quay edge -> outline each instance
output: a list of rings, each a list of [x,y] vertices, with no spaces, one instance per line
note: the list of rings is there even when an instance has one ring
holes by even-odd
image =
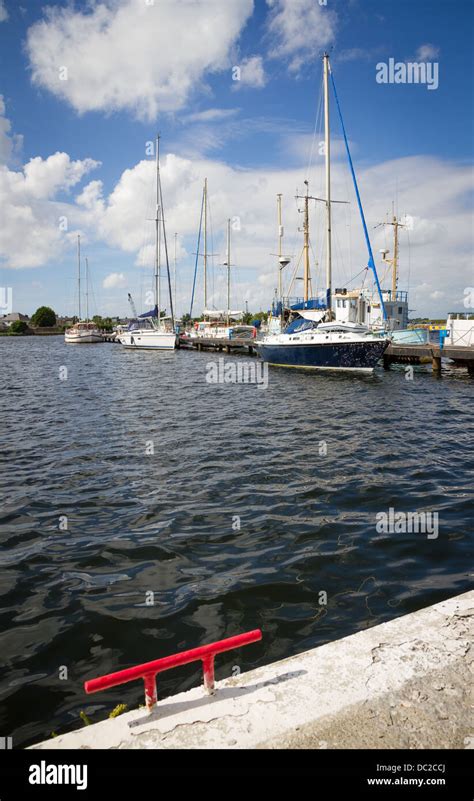
[[[210,697],[199,687],[163,700],[151,715],[141,708],[34,745],[32,749],[125,748],[165,749],[170,748],[412,748],[474,748],[471,709],[472,666],[469,652],[472,641],[474,610],[473,590],[461,595],[297,655],[218,682],[216,694]]]

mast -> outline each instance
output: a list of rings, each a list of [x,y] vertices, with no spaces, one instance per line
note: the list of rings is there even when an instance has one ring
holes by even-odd
[[[88,268],[88,259],[87,257],[85,258],[86,270],[86,321],[89,322],[89,300],[88,281],[88,277],[89,273]]]
[[[326,186],[326,203],[327,221],[326,244],[326,278],[327,306],[330,317],[332,316],[331,307],[332,277],[332,248],[331,225],[331,187],[330,164],[330,122],[329,99],[329,56],[326,52],[323,57],[324,69],[324,105],[325,127],[325,164]]]
[[[158,164],[158,168],[157,183],[158,187],[157,192],[159,199],[160,221],[162,225],[164,250],[166,262],[166,269],[168,288],[168,292],[170,307],[171,322],[173,330],[175,329],[175,323],[173,297],[169,257],[166,232],[163,199],[161,181],[159,167],[159,161]],[[161,278],[161,265],[160,267],[159,274],[159,278]],[[159,288],[161,293],[160,284],[160,280],[159,283]],[[160,328],[161,326],[161,318],[159,318],[160,322]],[[160,248],[161,246],[161,236],[160,238]]]
[[[394,235],[394,253],[392,273],[392,302],[396,299],[397,286],[398,270],[398,232],[399,224],[398,220],[396,216],[393,217]]]
[[[174,237],[174,306],[176,310],[176,288],[177,268],[177,240],[178,234],[179,233],[175,232]]]
[[[391,299],[393,302],[396,298],[398,279],[399,246],[399,228],[404,228],[405,226],[398,219],[393,210],[392,213],[392,219],[393,220],[377,224],[375,228],[382,226],[393,226],[394,234],[394,245],[393,258],[387,258],[388,249],[382,251],[382,258],[385,263],[391,266],[391,275],[392,279],[391,284]]]
[[[205,178],[204,185],[204,252],[204,310],[208,309],[207,308],[207,261],[208,257],[207,248],[207,178]]]
[[[155,230],[155,270],[154,274],[155,280],[155,305],[157,309],[157,324],[160,325],[161,311],[161,281],[160,270],[161,272],[160,231],[160,183],[159,160],[159,146],[160,136],[157,134],[156,141],[156,207]]]
[[[227,224],[227,325],[229,325],[230,319],[230,276],[231,254],[230,248],[231,238],[231,221],[232,220],[228,219]]]
[[[282,241],[283,237],[282,214],[282,193],[277,194],[278,227],[278,299],[281,303],[282,297],[282,267],[281,263],[282,259]]]
[[[309,277],[310,273],[309,254],[309,206],[308,181],[305,181],[306,189],[306,194],[304,198],[304,254],[304,278],[303,282],[304,290],[304,302],[308,301],[309,297]]]
[[[80,235],[78,235],[78,323],[81,319],[81,268],[80,245]]]

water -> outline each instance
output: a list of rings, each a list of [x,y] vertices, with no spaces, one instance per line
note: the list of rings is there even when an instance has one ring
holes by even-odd
[[[472,382],[463,371],[438,379],[422,368],[407,382],[402,368],[363,377],[270,369],[269,386],[206,384],[206,364],[215,356],[184,351],[164,354],[124,351],[119,345],[66,346],[60,337],[0,338],[2,373],[2,504],[0,519],[1,736],[13,735],[16,747],[80,726],[81,709],[95,721],[104,718],[118,703],[143,704],[142,681],[87,697],[82,686],[86,679],[259,627],[263,630],[263,642],[217,658],[216,678],[286,657],[444,599],[469,588],[469,529],[472,522]],[[375,515],[392,507],[397,511],[439,512],[439,537],[433,540],[422,534],[377,534]],[[158,677],[159,698],[199,684],[200,666],[195,663]],[[67,380],[58,379],[61,366],[68,368]],[[152,440],[155,454],[145,454]],[[68,529],[58,528],[66,516]]]

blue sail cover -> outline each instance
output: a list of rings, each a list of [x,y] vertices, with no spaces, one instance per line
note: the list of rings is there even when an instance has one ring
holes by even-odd
[[[156,304],[153,309],[148,312],[139,315],[140,320],[141,318],[158,317],[158,308]]]

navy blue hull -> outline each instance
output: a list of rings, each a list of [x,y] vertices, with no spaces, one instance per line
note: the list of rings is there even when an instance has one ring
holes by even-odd
[[[354,369],[369,370],[374,368],[388,345],[388,340],[370,340],[366,342],[347,342],[322,344],[294,345],[268,345],[258,342],[254,343],[261,357],[265,361],[275,365],[320,369]]]

